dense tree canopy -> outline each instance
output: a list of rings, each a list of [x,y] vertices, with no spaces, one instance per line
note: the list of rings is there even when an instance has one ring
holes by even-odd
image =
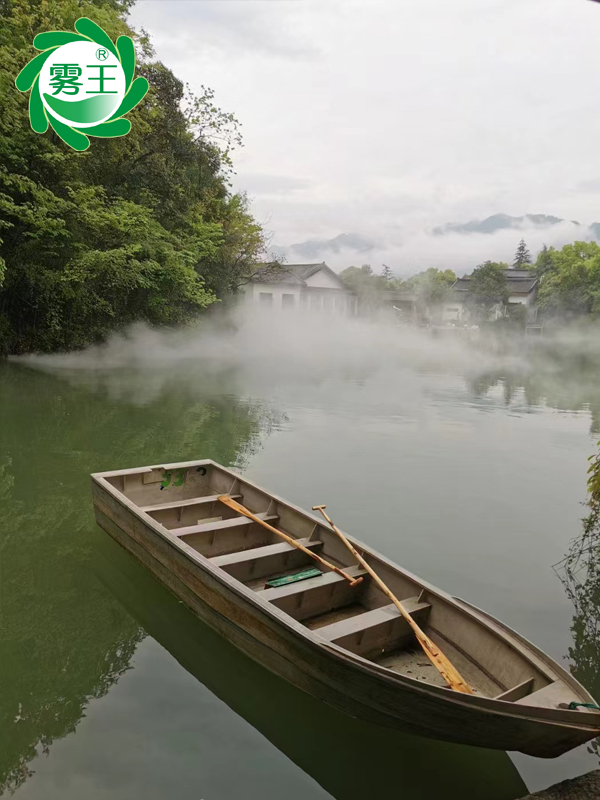
[[[486,261],[474,270],[469,281],[468,301],[477,316],[486,321],[493,306],[497,304],[506,304],[508,300],[508,286],[505,271],[508,267],[507,263]]]
[[[454,284],[457,278],[456,274],[451,269],[441,270],[434,268],[430,268],[415,275],[400,283],[398,287],[401,291],[408,291],[416,293],[418,298],[418,302],[421,306],[432,308],[443,303],[448,296],[450,287]]]
[[[589,314],[596,315],[600,313],[600,246],[595,242],[577,242],[564,246],[560,251],[552,248],[542,250],[537,259],[536,267],[540,275],[539,304],[547,316],[561,317],[567,319]]]
[[[456,280],[456,275],[451,269],[441,270],[434,268],[430,268],[406,279],[394,278],[392,270],[384,264],[381,275],[374,274],[370,266],[366,264],[361,267],[348,267],[339,274],[346,287],[358,296],[360,308],[364,310],[373,310],[385,304],[386,300],[395,292],[406,292],[414,295],[418,306],[424,309],[441,305],[448,295],[448,291]]]
[[[347,289],[357,295],[359,302],[362,311],[375,309],[381,305],[381,299],[382,293],[386,291],[392,286],[393,282],[383,275],[375,275],[370,265],[365,264],[360,267],[352,266],[345,269],[340,273],[340,277]]]
[[[240,143],[236,118],[217,109],[210,89],[194,98],[168,68],[155,60],[147,37],[135,35],[124,19],[131,0],[0,0],[0,189],[0,353],[73,348],[101,339],[107,332],[140,319],[159,325],[181,322],[236,288],[262,255],[265,245],[263,232],[250,215],[245,196],[230,192],[231,148]],[[13,79],[36,52],[31,44],[36,33],[51,30],[72,30],[77,18],[88,15],[114,39],[123,33],[135,37],[140,73],[150,81],[149,95],[131,114],[132,132],[119,139],[93,139],[90,149],[82,154],[72,150],[51,132],[38,136],[28,125],[28,98],[17,91]]]

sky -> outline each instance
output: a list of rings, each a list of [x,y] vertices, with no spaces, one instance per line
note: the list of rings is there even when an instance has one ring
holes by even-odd
[[[236,189],[248,191],[254,214],[291,261],[324,260],[336,269],[368,262],[377,273],[385,262],[400,277],[434,265],[463,273],[487,258],[511,261],[522,234],[534,254],[545,243],[556,246],[590,236],[585,226],[600,220],[600,5],[586,0],[219,0],[138,0],[129,18],[134,28],[149,32],[158,57],[197,93],[203,84],[215,90],[217,104],[240,119],[245,146],[234,154]],[[494,234],[432,234],[435,226],[484,218],[500,212],[515,216],[537,213],[559,216],[568,222],[549,228],[500,231]],[[323,241],[308,260],[289,246],[309,240]],[[352,246],[334,248],[326,242],[341,234],[352,234]]]

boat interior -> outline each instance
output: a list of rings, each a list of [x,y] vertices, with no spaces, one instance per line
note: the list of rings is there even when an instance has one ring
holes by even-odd
[[[193,463],[107,473],[100,475],[152,519],[220,569],[320,637],[321,644],[333,644],[395,673],[442,687],[446,684],[420,647],[408,623],[326,523],[322,523],[211,462]],[[419,583],[417,579],[360,546],[361,554],[417,622],[456,667],[477,695],[530,706],[554,708],[579,698],[542,657],[504,629],[487,624],[466,609]],[[218,501],[219,495],[228,495],[273,527],[362,581],[356,585],[261,525]]]

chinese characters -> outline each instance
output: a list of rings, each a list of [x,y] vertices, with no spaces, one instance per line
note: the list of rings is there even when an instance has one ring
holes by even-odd
[[[78,94],[84,83],[78,80],[83,74],[83,68],[76,63],[66,63],[62,64],[54,64],[50,69],[51,80],[49,85],[54,89],[53,96],[62,93],[73,96]],[[88,70],[99,70],[97,75],[87,75],[87,81],[97,81],[97,88],[92,90],[86,90],[85,94],[117,94],[117,91],[106,88],[106,82],[117,80],[114,76],[106,74],[106,70],[117,69],[117,65],[95,64],[86,66]]]

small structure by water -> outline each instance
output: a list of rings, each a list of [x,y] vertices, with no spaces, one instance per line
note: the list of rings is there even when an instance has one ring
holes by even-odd
[[[506,309],[522,306],[526,309],[526,319],[528,323],[534,323],[537,318],[537,308],[535,304],[539,283],[538,274],[533,270],[524,270],[509,268],[502,271],[505,276],[509,295],[506,307],[499,303],[491,310],[491,316],[497,318],[504,316]],[[442,314],[442,323],[467,323],[470,319],[470,311],[468,303],[471,276],[467,275],[458,279],[452,286],[450,295],[443,305]]]
[[[358,298],[347,289],[340,278],[325,262],[310,264],[290,264],[273,266],[268,265],[256,272],[250,281],[244,288],[246,302],[265,309],[284,310],[300,310],[333,315],[354,316],[357,312]]]

